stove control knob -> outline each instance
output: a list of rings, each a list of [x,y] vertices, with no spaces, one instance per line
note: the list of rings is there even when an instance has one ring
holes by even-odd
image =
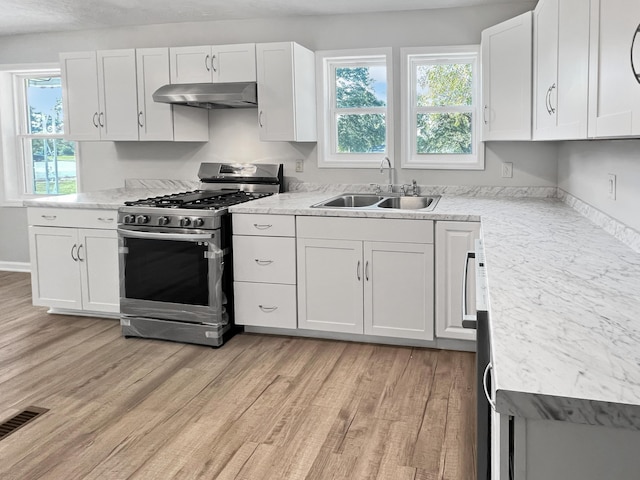
[[[169,224],[170,222],[170,218],[166,216],[161,216],[160,218],[159,216],[157,222],[159,226],[164,226]]]
[[[187,227],[191,225],[191,219],[187,217],[181,219],[180,224],[183,227]]]
[[[203,219],[201,218],[196,218],[193,223],[195,227],[202,227],[204,224],[205,223]]]
[[[136,223],[139,224],[145,224],[149,222],[149,217],[146,215],[138,215],[136,218]]]
[[[125,215],[123,218],[123,223],[127,224],[134,223],[135,223],[135,216],[133,215]]]

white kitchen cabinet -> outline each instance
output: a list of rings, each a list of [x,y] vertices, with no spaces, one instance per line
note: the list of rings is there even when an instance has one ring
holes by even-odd
[[[296,255],[295,216],[240,214],[233,214],[233,263],[235,324],[262,327],[295,329],[297,325],[296,312]]]
[[[589,82],[589,30],[590,8],[588,0],[541,0],[535,8],[533,24],[534,38],[534,85],[533,140],[566,140],[587,138]]]
[[[433,223],[429,221],[319,217],[297,217],[298,327],[304,329],[411,339],[433,340]]]
[[[462,297],[463,279],[466,257],[466,252],[474,250],[474,241],[480,237],[480,222],[463,222],[437,221],[435,228],[435,272],[436,283],[435,290],[436,318],[435,325],[437,338],[444,338],[475,341],[475,330],[462,328]],[[470,286],[467,290],[468,294],[467,302],[470,306],[475,305],[475,301],[473,284],[475,276],[474,270],[474,263],[470,262],[468,266],[469,270],[467,277]]]
[[[279,141],[312,142],[317,141],[316,122],[315,57],[313,52],[293,42],[256,44],[258,103],[258,119],[260,131],[260,139],[264,141]]]
[[[212,46],[199,46],[177,47],[170,48],[171,84],[202,83],[256,82],[256,47],[254,42],[246,44],[239,44]]]
[[[589,138],[640,136],[640,3],[636,0],[591,0],[591,31],[589,111]]]
[[[481,36],[483,114],[483,140],[531,140],[532,60],[532,12],[527,12],[519,16],[484,30]]]
[[[30,252],[32,275],[32,293],[34,305],[47,306],[51,308],[82,312],[119,313],[118,247],[116,225],[116,212],[63,209],[32,209],[28,210]],[[84,225],[103,228],[78,228]]]
[[[208,110],[178,105],[171,105],[154,101],[152,96],[157,89],[170,83],[169,58],[169,48],[164,48],[136,49],[137,85],[138,111],[137,115],[139,140],[144,141],[182,141],[205,142],[209,139],[208,116]]]
[[[66,137],[75,140],[138,140],[136,61],[134,49],[124,49],[93,52],[65,53],[60,55],[62,76]]]

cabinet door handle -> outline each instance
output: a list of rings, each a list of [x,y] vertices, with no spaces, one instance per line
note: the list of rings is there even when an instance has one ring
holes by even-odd
[[[79,261],[84,262],[85,260],[86,259],[82,258],[80,254],[82,248],[83,250],[84,246],[83,244],[80,244],[77,249],[77,257]]]
[[[487,121],[486,114],[488,109],[488,105],[484,105],[483,114],[483,120],[485,125],[488,124],[488,119]]]
[[[368,282],[369,280],[369,261],[367,260],[365,264],[365,278]]]
[[[260,128],[263,128],[262,118],[263,114],[263,112],[261,109],[259,112],[258,121]]]
[[[208,53],[205,58],[205,67],[207,71],[210,71],[209,62],[210,55]]]
[[[272,224],[258,224],[254,223],[253,226],[257,229],[261,230],[265,230],[271,228],[272,226]]]
[[[100,127],[104,127],[104,116],[105,116],[104,112],[101,112],[98,117],[98,122],[100,126]]]
[[[475,258],[475,252],[469,251],[466,255],[465,264],[463,273],[462,296],[462,324],[463,328],[476,329],[477,321],[477,315],[469,315],[467,312],[467,305],[468,267],[470,258]]]
[[[78,257],[76,256],[76,252],[77,246],[75,243],[72,247],[71,251],[71,255],[72,259],[76,262],[78,261]]]
[[[215,66],[214,64],[215,58],[216,60],[216,55],[212,55],[211,60],[211,70],[212,68],[213,72],[217,72],[218,71]]]
[[[267,307],[268,306],[259,305],[259,308],[265,313],[271,313],[278,309],[278,307],[277,306]]]
[[[634,50],[635,44],[639,34],[640,34],[640,26],[639,24],[633,36],[632,42],[631,45],[630,55],[631,65],[632,71],[637,82],[640,84],[640,71],[635,67],[634,60]]]
[[[271,260],[266,260],[254,259],[256,263],[260,266],[267,266],[272,264],[274,262]]]
[[[557,89],[556,88],[556,84],[555,83],[550,87],[549,96],[549,105],[551,112],[551,114],[555,114],[556,112],[556,108],[553,107],[552,100],[552,96],[553,90]]]
[[[143,113],[141,110],[138,114],[138,123],[139,127],[144,127],[143,122],[142,124],[142,119]]]
[[[489,392],[487,381],[489,373],[492,369],[492,364],[488,363],[484,371],[483,378],[483,388],[485,396],[492,409],[495,411],[496,409],[496,404]]]
[[[98,112],[95,112],[93,116],[93,123],[96,128],[99,128],[98,119]]]
[[[358,261],[357,264],[357,278],[359,282],[361,279],[361,274],[360,269],[361,265],[361,261]]]
[[[549,87],[546,94],[545,102],[545,106],[549,115],[551,115],[550,104],[550,98],[551,88]]]

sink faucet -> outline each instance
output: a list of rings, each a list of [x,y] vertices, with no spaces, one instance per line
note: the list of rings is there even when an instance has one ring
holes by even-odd
[[[412,195],[414,196],[418,196],[419,194],[419,188],[415,179],[413,179],[412,182]]]
[[[388,170],[389,170],[389,179],[387,188],[388,192],[388,193],[392,193],[393,189],[393,172],[389,158],[386,155],[381,162],[380,167],[380,173],[383,173],[384,166],[385,162],[386,162]]]

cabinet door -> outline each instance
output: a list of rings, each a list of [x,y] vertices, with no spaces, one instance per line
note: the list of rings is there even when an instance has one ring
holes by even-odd
[[[29,226],[29,233],[33,304],[51,307],[78,310],[82,309],[81,284],[79,268],[78,253],[79,243],[76,228],[43,227]]]
[[[119,309],[119,282],[118,259],[118,245],[117,234],[116,230],[80,229],[78,233],[79,246],[77,252],[80,268],[83,310],[118,313]]]
[[[256,54],[254,42],[247,44],[243,44],[216,46],[212,46],[212,67],[213,81],[222,83],[231,82],[256,82]]]
[[[483,140],[531,140],[532,58],[532,11],[526,13],[483,31],[481,44],[482,56],[483,98]]]
[[[371,335],[428,340],[433,340],[433,246],[428,244],[364,242],[364,333]]]
[[[640,3],[636,0],[591,0],[591,50],[589,120],[589,137],[607,137],[640,136],[640,32]]]
[[[170,83],[169,64],[169,56],[167,48],[136,49],[136,63],[138,111],[138,125],[139,139],[145,141],[173,141],[173,121],[171,105],[162,103],[154,102],[152,95],[160,87]]]
[[[74,140],[100,140],[100,132],[98,120],[100,111],[98,89],[98,82],[96,64],[96,52],[88,52],[66,53],[60,54],[61,73],[63,92],[65,131],[65,137]]]
[[[98,81],[102,110],[99,116],[102,140],[138,140],[137,90],[135,49],[130,49],[119,50],[97,51]]]
[[[300,238],[297,242],[298,296],[298,327],[304,329],[351,333],[363,333],[363,273],[362,241],[324,240]]]
[[[536,7],[534,13],[534,134],[534,138],[543,135],[545,131],[554,129],[556,124],[555,109],[552,105],[552,98],[557,92],[558,38],[558,22],[559,0],[541,0]]]
[[[479,236],[480,224],[476,222],[438,222],[436,224],[436,256],[435,260],[436,274],[436,284],[435,288],[436,296],[436,336],[442,338],[469,340],[475,340],[475,330],[462,328],[462,298],[463,278],[467,251],[474,250],[474,242]],[[467,278],[469,284],[467,302],[470,307],[475,305],[474,288],[474,266],[470,262]]]
[[[211,46],[205,46],[174,47],[169,49],[170,61],[170,78],[172,84],[201,83],[210,83],[212,80],[211,57]]]

